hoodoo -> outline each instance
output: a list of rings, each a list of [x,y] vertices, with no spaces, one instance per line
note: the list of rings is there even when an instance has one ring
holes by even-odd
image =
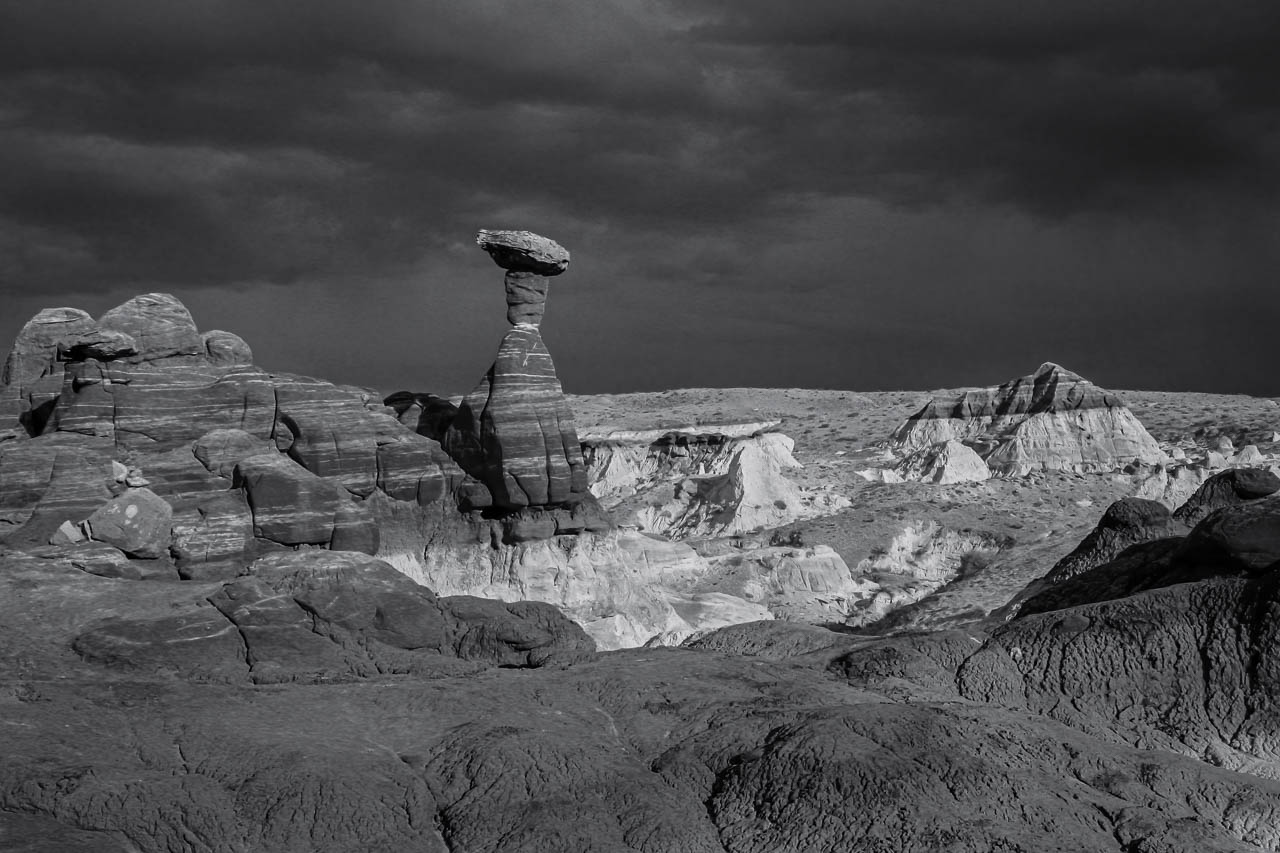
[[[530,507],[573,507],[591,498],[576,429],[550,355],[538,330],[544,313],[550,276],[561,274],[569,263],[569,252],[552,240],[524,231],[480,231],[476,241],[504,270],[510,328],[502,341],[495,362],[473,391],[465,397],[444,435],[443,446],[467,472],[487,489],[488,494],[473,495],[469,503],[476,508],[490,506],[507,513]]]

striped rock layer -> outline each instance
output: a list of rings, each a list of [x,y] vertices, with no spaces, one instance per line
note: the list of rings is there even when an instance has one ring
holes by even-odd
[[[995,387],[968,391],[951,398],[935,398],[901,424],[891,436],[891,446],[899,452],[910,453],[955,440],[974,449],[995,475],[1020,476],[1035,470],[1065,470],[1079,473],[1112,471],[1134,462],[1159,463],[1166,458],[1154,439],[1118,397],[1054,363],[1045,363],[1035,372]]]
[[[507,331],[493,366],[472,392],[463,400],[445,435],[443,446],[471,476],[487,487],[491,506],[510,512],[528,507],[572,505],[588,497],[587,477],[577,432],[552,360],[536,325],[522,324]]]
[[[233,577],[257,557],[274,549],[310,546],[374,553],[380,545],[375,515],[399,504],[433,508],[466,478],[436,441],[405,429],[371,393],[305,377],[269,373],[253,366],[250,347],[230,332],[199,332],[184,305],[168,294],[144,294],[108,312],[98,321],[74,309],[46,309],[25,326],[6,362],[0,442],[0,541],[24,547],[45,545],[65,523],[73,530],[132,487],[143,487],[162,504],[155,512],[173,521],[146,548],[122,547],[133,556],[165,562],[183,578]]]

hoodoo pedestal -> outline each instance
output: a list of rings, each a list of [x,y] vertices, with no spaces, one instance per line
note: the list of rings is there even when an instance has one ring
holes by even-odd
[[[474,507],[488,506],[507,513],[540,508],[560,508],[594,504],[590,494],[578,436],[552,360],[539,333],[551,277],[565,271],[570,253],[552,240],[524,231],[480,231],[476,242],[506,271],[507,318],[513,327],[505,335],[494,364],[473,391],[462,402],[445,435],[443,445],[462,467],[486,488],[489,494],[472,497]]]

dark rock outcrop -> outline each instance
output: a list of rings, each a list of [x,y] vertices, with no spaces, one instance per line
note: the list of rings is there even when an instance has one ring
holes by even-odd
[[[1184,533],[1186,529],[1175,524],[1167,507],[1155,501],[1129,497],[1115,502],[1108,507],[1095,529],[1069,554],[1057,563],[1044,578],[1047,583],[1056,584],[1108,562],[1130,546],[1157,539]]]
[[[1194,526],[1215,510],[1266,497],[1280,491],[1280,477],[1269,470],[1257,468],[1233,468],[1213,475],[1181,506],[1176,509],[1172,517],[1188,527]]]

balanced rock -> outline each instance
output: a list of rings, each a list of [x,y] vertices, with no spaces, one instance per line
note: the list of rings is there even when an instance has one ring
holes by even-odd
[[[507,512],[532,506],[569,505],[589,497],[579,439],[553,363],[537,327],[545,297],[545,288],[512,286],[513,276],[520,282],[562,271],[568,260],[567,252],[551,241],[523,232],[482,232],[478,241],[507,270],[509,317],[514,326],[503,339],[495,363],[474,390],[464,399],[445,434],[443,446],[465,471],[487,488],[492,505]]]
[[[211,363],[230,366],[252,365],[253,355],[250,347],[242,338],[232,333],[220,330],[214,330],[202,334],[201,338],[204,345],[205,356]]]
[[[547,277],[560,274],[568,265],[570,253],[554,241],[526,231],[482,231],[478,234],[477,243],[488,252],[497,264],[507,270],[504,282],[508,307],[507,320],[514,325],[527,324],[539,325],[543,316],[549,283]]]
[[[527,231],[498,231],[480,230],[477,236],[477,244],[487,251],[498,265],[506,270],[536,273],[545,276],[558,275],[566,269],[570,259],[569,252],[553,240]]]
[[[1034,373],[995,387],[965,392],[954,398],[935,398],[901,424],[891,436],[891,447],[905,454],[953,440],[974,448],[992,472],[1004,476],[1021,476],[1035,470],[1064,470],[1078,473],[1115,471],[1134,461],[1153,463],[1166,459],[1154,439],[1118,397],[1054,363],[1045,363]]]

